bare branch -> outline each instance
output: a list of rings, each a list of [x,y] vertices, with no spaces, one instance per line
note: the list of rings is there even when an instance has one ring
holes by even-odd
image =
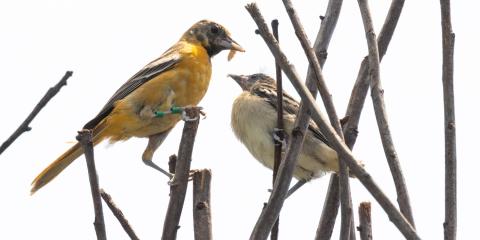
[[[283,117],[283,95],[282,78],[282,74],[280,66],[275,62],[276,75],[277,93],[278,100],[277,103],[277,128],[275,133],[279,139],[274,139],[275,144],[274,151],[274,162],[273,175],[272,186],[275,183],[279,165],[280,165],[282,156],[282,150],[283,142],[285,138],[284,126]],[[275,223],[270,234],[271,240],[278,240],[279,223],[279,219],[278,217]],[[273,34],[276,40],[279,41],[278,27],[279,23],[277,19],[276,19],[271,22]]]
[[[335,223],[336,217],[338,213],[339,203],[340,203],[339,198],[339,178],[337,174],[332,174],[330,179],[327,196],[325,200],[321,216],[316,232],[315,240],[327,240],[331,239],[331,237]]]
[[[102,198],[107,205],[109,207],[113,214],[117,219],[120,223],[122,227],[130,238],[130,239],[134,240],[138,240],[139,239],[130,225],[128,221],[125,217],[122,211],[118,208],[109,194],[107,193],[102,189],[100,189],[100,193]]]
[[[413,228],[380,189],[372,179],[370,175],[364,170],[362,166],[358,165],[357,161],[353,156],[351,152],[324,117],[316,103],[315,100],[306,87],[299,79],[299,77],[293,65],[291,65],[286,57],[269,31],[267,26],[256,5],[252,3],[247,5],[247,9],[259,27],[259,31],[275,58],[279,63],[283,71],[288,77],[299,94],[308,106],[311,112],[311,117],[328,139],[332,146],[345,161],[355,175],[370,192],[387,213],[392,221],[408,239],[420,239]],[[269,228],[266,234],[258,232],[256,227],[250,238],[259,239],[264,239],[263,236],[268,235]],[[257,223],[266,221],[261,217]],[[282,166],[280,166],[280,175],[282,172]],[[275,187],[272,195],[273,196],[275,192]],[[280,195],[283,201],[284,196]]]
[[[212,227],[211,214],[210,193],[211,171],[207,169],[196,171],[193,175],[193,210],[194,230],[195,240],[208,240],[212,239]]]
[[[443,59],[442,78],[443,85],[444,105],[445,152],[445,208],[444,235],[444,240],[452,240],[456,239],[457,220],[456,187],[457,172],[456,153],[456,129],[454,101],[454,81],[453,77],[454,69],[454,46],[455,34],[453,33],[450,12],[450,0],[440,0],[441,10],[442,36]]]
[[[168,240],[175,239],[182,210],[185,198],[190,170],[191,158],[196,134],[199,122],[200,108],[196,107],[186,107],[184,110],[187,117],[195,120],[185,121],[184,127],[178,153],[178,158],[176,162],[175,173],[174,177],[170,182],[171,187],[170,192],[170,199],[164,223],[163,229],[162,240]]]
[[[293,170],[296,165],[298,155],[302,146],[308,124],[310,120],[308,113],[308,107],[301,102],[300,108],[295,121],[290,141],[287,147],[285,158],[280,164],[279,169],[275,183],[269,201],[268,205],[265,206],[256,224],[251,236],[252,239],[266,239],[274,224],[277,219],[285,198],[286,198],[291,179],[293,174]],[[306,84],[313,95],[316,95],[317,91],[313,73],[309,73],[307,79]],[[247,10],[249,8],[247,4]]]
[[[371,206],[370,202],[362,202],[359,207],[359,220],[360,224],[358,228],[359,233],[360,231],[360,236],[361,240],[372,240],[372,235],[371,214]]]
[[[78,134],[76,138],[80,143],[83,149],[87,164],[89,179],[91,190],[95,215],[94,225],[97,237],[98,240],[106,240],[106,232],[100,194],[98,178],[95,166],[92,139],[92,131],[85,129],[78,132]]]
[[[46,105],[59,91],[61,88],[67,84],[67,79],[71,77],[73,73],[72,71],[67,71],[60,81],[54,86],[50,88],[47,92],[37,104],[21,125],[17,129],[0,147],[0,155],[23,133],[31,130],[31,127],[28,126],[36,116]]]
[[[333,103],[332,98],[325,81],[321,69],[320,64],[312,48],[307,36],[299,19],[291,1],[287,0],[282,0],[295,30],[295,32],[305,52],[310,64],[310,68],[314,71],[318,89],[323,101],[331,123],[334,128],[341,138],[343,138],[341,126]],[[348,175],[348,169],[342,159],[339,163],[340,167],[339,176],[340,174],[340,190],[342,219],[341,224],[341,239],[350,240],[350,231],[349,229],[355,226],[351,225],[353,216],[349,182]]]
[[[330,239],[332,234],[339,205],[339,180],[338,175],[332,174],[322,212],[317,230],[315,239],[319,240],[322,239]],[[329,0],[325,15],[322,20],[321,26],[314,44],[314,50],[322,68],[326,60],[328,46],[340,14],[343,0]],[[307,76],[313,75],[310,67]]]
[[[358,133],[358,126],[361,114],[369,87],[368,66],[368,58],[365,56],[361,64],[354,87],[353,87],[349,103],[347,108],[346,115],[350,118],[344,127],[345,143],[352,149]],[[380,62],[385,54],[397,24],[403,8],[404,0],[392,0],[387,16],[377,39],[379,52]]]
[[[367,0],[358,0],[366,34],[369,52],[369,73],[371,81],[371,94],[376,118],[385,154],[390,168],[397,192],[397,201],[402,213],[410,222],[413,227],[414,225],[413,217],[408,192],[403,174],[401,168],[399,159],[394,146],[390,129],[388,124],[388,120],[383,95],[383,90],[381,86],[378,48],[375,34]]]

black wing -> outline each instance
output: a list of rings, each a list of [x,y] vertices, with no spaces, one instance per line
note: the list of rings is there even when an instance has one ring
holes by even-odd
[[[153,61],[147,65],[141,70],[133,76],[117,90],[114,94],[108,101],[99,113],[82,128],[87,129],[92,129],[108,115],[113,110],[115,102],[124,98],[141,86],[145,83],[154,78],[160,74],[171,69],[175,64],[179,62],[180,56],[176,54],[168,54],[168,50],[167,52],[157,59]]]
[[[251,93],[260,97],[270,104],[274,108],[277,110],[278,104],[278,99],[276,86],[270,84],[266,84],[260,83],[262,84],[257,84],[252,87]],[[298,113],[300,104],[293,98],[289,95],[283,91],[283,109],[286,113],[295,115]],[[316,138],[320,140],[329,146],[330,146],[326,138],[317,126],[311,121],[310,122],[308,128],[313,134]]]

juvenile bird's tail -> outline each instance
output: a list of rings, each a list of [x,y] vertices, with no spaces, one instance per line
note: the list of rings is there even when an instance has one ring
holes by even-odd
[[[33,194],[41,188],[47,184],[59,174],[67,167],[76,159],[83,154],[83,150],[80,144],[81,143],[77,143],[59,157],[47,167],[34,179],[32,183],[31,194]],[[103,140],[104,136],[103,132],[105,125],[103,120],[93,131],[93,137],[92,141],[94,146]]]

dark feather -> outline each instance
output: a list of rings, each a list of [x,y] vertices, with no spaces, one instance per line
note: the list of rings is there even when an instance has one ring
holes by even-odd
[[[276,111],[278,106],[278,99],[276,87],[275,85],[262,83],[256,83],[252,88],[250,92],[254,95],[258,96],[263,99],[271,105]],[[284,114],[290,114],[295,115],[298,113],[300,104],[293,98],[289,95],[283,91],[283,108]],[[319,128],[311,121],[310,122],[308,128],[316,138],[320,140],[326,144],[331,147],[326,138],[321,132]]]

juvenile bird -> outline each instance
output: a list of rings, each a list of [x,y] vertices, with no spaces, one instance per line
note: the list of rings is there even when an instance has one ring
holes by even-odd
[[[93,143],[97,144],[106,138],[113,142],[128,139],[132,137],[142,137],[149,138],[148,144],[142,156],[144,163],[158,170],[164,171],[151,161],[155,151],[161,144],[171,130],[181,118],[179,115],[169,114],[158,116],[154,113],[168,112],[173,107],[196,106],[207,91],[211,75],[211,63],[210,58],[224,50],[230,50],[229,60],[233,55],[233,51],[244,51],[242,47],[231,38],[229,32],[220,24],[206,20],[201,20],[188,29],[177,42],[158,58],[149,63],[133,76],[115,92],[98,114],[84,126],[84,129],[93,129]],[[32,194],[49,182],[83,153],[81,146],[77,143],[68,150],[44,170],[33,180],[31,192]]]
[[[246,147],[254,157],[266,167],[273,169],[274,161],[274,135],[277,124],[277,108],[278,98],[277,94],[276,81],[270,77],[264,74],[242,75],[233,75],[228,75],[239,84],[243,91],[234,101],[231,114],[231,124],[233,131],[237,137]],[[329,171],[339,171],[339,166],[337,153],[330,146],[324,135],[320,131],[313,121],[310,121],[303,145],[303,147],[299,155],[298,161],[293,173],[294,177],[300,180],[308,181],[314,178],[320,177]],[[283,94],[283,114],[286,137],[286,142],[290,138],[296,115],[299,110],[299,103],[285,92]]]

